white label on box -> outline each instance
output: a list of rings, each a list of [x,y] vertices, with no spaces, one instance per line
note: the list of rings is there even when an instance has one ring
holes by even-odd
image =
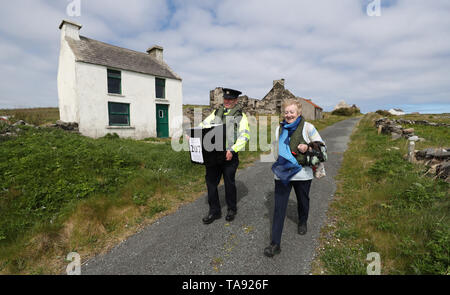
[[[194,162],[201,163],[203,164],[204,162],[202,152],[201,138],[198,138],[190,137],[189,142],[190,152],[191,156],[191,160]]]

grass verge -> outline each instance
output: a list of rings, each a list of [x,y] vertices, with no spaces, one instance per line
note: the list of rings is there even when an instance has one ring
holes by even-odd
[[[366,274],[367,263],[366,258],[369,252],[378,252],[381,257],[381,274],[450,274],[450,211],[449,184],[441,180],[437,180],[424,176],[426,168],[418,164],[412,164],[404,159],[408,149],[406,140],[392,141],[389,135],[378,135],[373,120],[381,116],[369,113],[359,123],[351,137],[351,142],[345,154],[337,179],[337,190],[328,212],[328,220],[322,230],[317,258],[313,263],[312,270],[313,274]],[[416,133],[427,139],[418,147],[437,146],[450,142],[447,127],[438,127],[432,132],[427,132],[428,126],[414,126]]]

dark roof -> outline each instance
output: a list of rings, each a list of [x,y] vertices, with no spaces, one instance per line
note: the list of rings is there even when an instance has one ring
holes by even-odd
[[[163,77],[181,80],[181,78],[164,62],[158,60],[146,53],[131,50],[115,46],[108,44],[82,36],[80,36],[80,42],[69,37],[65,37],[74,54],[77,61],[100,65],[119,69],[126,70]]]

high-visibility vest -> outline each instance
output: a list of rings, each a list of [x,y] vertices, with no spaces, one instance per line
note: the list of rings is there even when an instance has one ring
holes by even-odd
[[[227,131],[226,146],[227,150],[233,151],[237,153],[245,148],[246,143],[250,140],[250,132],[247,117],[238,104],[233,109],[227,110],[222,106],[215,110],[199,125],[202,127],[206,127],[211,124],[226,124]]]

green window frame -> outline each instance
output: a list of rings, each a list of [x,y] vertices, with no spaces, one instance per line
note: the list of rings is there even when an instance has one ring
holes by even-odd
[[[156,98],[165,99],[165,79],[159,78],[155,78],[155,84]]]
[[[130,104],[126,103],[108,102],[108,108],[109,126],[130,126]]]
[[[122,94],[121,77],[121,71],[109,69],[107,69],[107,79],[108,89],[108,93],[115,94]]]

